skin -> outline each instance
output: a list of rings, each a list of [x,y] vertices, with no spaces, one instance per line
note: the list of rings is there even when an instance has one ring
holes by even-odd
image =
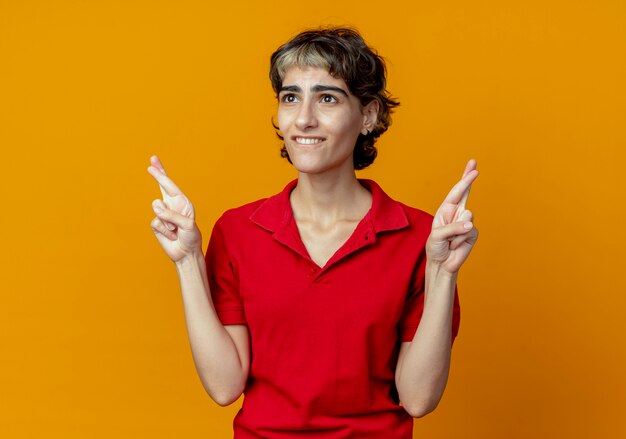
[[[322,267],[351,234],[371,206],[371,194],[357,181],[352,159],[353,148],[359,133],[365,134],[375,126],[378,105],[375,101],[363,107],[341,78],[333,78],[325,69],[292,67],[286,72],[279,95],[278,122],[291,160],[298,173],[298,183],[291,194],[290,200],[300,234],[312,260]],[[396,385],[401,401],[408,413],[415,417],[423,416],[436,408],[446,386],[450,363],[452,310],[457,274],[477,240],[478,232],[473,223],[473,213],[465,208],[471,186],[478,175],[476,160],[469,160],[461,178],[452,188],[435,214],[426,248],[427,258],[424,311],[413,341],[401,343],[396,370]],[[180,274],[186,271],[179,267],[193,266],[189,261],[202,261],[201,234],[196,224],[193,205],[168,176],[157,156],[151,156],[148,171],[159,183],[163,199],[153,201],[154,218],[150,225],[165,252],[176,264]],[[238,354],[228,367],[216,364],[205,386],[213,398],[224,406],[240,397],[249,367],[249,332],[245,325],[225,325],[230,340],[219,339],[221,348]],[[211,301],[204,275],[186,282],[199,292],[195,296]],[[225,390],[209,388],[208,382],[231,380],[236,382]],[[217,326],[215,313],[208,312],[194,320],[209,320]],[[299,142],[302,137],[322,141],[312,145]],[[238,365],[241,372],[233,375],[232,369]],[[218,355],[210,352],[205,357]]]
[[[359,133],[365,134],[375,126],[379,104],[375,101],[365,107],[349,90],[344,80],[332,77],[325,69],[312,67],[291,67],[283,79],[283,89],[278,96],[278,124],[291,160],[298,173],[298,182],[290,197],[293,213],[303,242],[312,260],[321,268],[349,237],[371,206],[371,194],[357,181],[353,164],[353,150]],[[318,139],[322,142],[313,145],[298,143],[301,138]]]
[[[468,161],[460,181],[453,186],[434,216],[430,235],[426,244],[427,263],[425,273],[424,309],[420,323],[412,341],[401,343],[396,370],[396,385],[400,399],[408,413],[415,417],[421,417],[433,411],[441,399],[446,386],[450,367],[452,314],[458,271],[468,256],[478,237],[478,230],[473,226],[473,213],[465,208],[472,183],[477,178],[476,161],[472,159]]]
[[[427,256],[430,261],[439,265],[450,274],[456,274],[469,255],[478,235],[478,231],[473,225],[473,213],[465,208],[472,184],[479,174],[476,161],[472,159],[467,163],[461,180],[454,185],[435,214],[430,235],[426,247]]]

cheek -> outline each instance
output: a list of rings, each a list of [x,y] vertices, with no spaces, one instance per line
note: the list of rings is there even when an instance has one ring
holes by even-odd
[[[338,127],[343,131],[358,131],[362,120],[362,115],[357,111],[353,109],[350,109],[337,116],[336,122]]]
[[[335,133],[344,137],[352,137],[357,136],[360,130],[360,119],[351,115],[342,115],[344,116],[331,121]]]
[[[277,115],[276,122],[278,126],[280,131],[283,131],[283,128],[285,124],[284,121],[284,115],[279,111]]]
[[[347,115],[339,113],[326,112],[320,111],[317,116],[318,123],[324,127],[327,130],[335,134],[341,135],[345,133],[349,129],[350,125],[350,120],[348,120]]]
[[[277,113],[277,117],[276,119],[278,127],[279,125],[279,129],[282,133],[286,129],[287,129],[290,123],[291,118],[290,117],[289,112],[279,110]]]

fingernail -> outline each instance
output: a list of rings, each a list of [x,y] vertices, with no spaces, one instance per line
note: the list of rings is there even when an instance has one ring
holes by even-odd
[[[163,213],[163,209],[160,207],[156,205],[152,207],[156,213]]]
[[[464,224],[464,228],[467,229],[471,229],[473,225],[472,224],[471,222],[468,222]]]

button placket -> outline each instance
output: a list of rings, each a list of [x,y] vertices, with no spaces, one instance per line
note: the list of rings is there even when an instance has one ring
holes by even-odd
[[[308,270],[308,277],[312,283],[313,283],[317,282],[318,278],[319,275],[322,270],[318,267],[316,266],[311,266]]]

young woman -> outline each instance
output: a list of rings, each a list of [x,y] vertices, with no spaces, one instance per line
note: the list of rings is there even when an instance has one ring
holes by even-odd
[[[192,204],[168,176],[156,155],[147,170],[160,183],[163,199],[152,202],[156,215],[151,224],[158,241],[175,264],[180,280],[187,326],[196,368],[207,392],[219,405],[229,405],[244,394],[243,406],[234,420],[235,438],[412,438],[413,417],[420,417],[434,410],[443,395],[448,377],[452,344],[459,328],[460,313],[456,283],[458,272],[478,237],[471,212],[465,208],[471,185],[478,174],[475,160],[468,161],[462,178],[451,190],[434,216],[391,199],[374,180],[357,179],[354,172],[371,164],[376,156],[375,140],[389,128],[391,109],[399,104],[386,92],[384,62],[353,29],[331,28],[303,32],[279,48],[271,57],[270,78],[278,99],[278,135],[284,142],[281,154],[292,163],[298,174],[280,193],[227,211],[216,221],[205,256]]]

